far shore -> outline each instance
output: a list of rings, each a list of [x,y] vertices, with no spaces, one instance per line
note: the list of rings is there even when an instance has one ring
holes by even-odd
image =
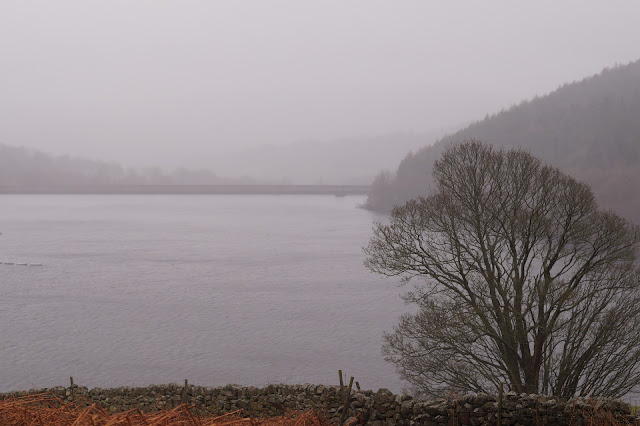
[[[0,194],[84,194],[88,195],[95,194],[156,194],[160,195],[199,194],[238,194],[257,195],[261,194],[270,195],[334,195],[338,196],[355,195],[366,195],[369,191],[370,186],[358,185],[0,185]]]

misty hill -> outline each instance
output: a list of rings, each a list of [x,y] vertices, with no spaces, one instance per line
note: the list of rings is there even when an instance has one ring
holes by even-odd
[[[374,177],[380,170],[400,161],[408,152],[424,146],[425,142],[446,134],[444,130],[427,134],[418,134],[408,133],[327,141],[304,141],[282,146],[265,145],[240,152],[220,156],[212,160],[212,168],[225,176],[248,175],[260,181],[275,183],[349,185],[369,185]]]
[[[124,168],[117,164],[64,156],[54,156],[38,151],[20,147],[16,147],[0,144],[0,185],[11,186],[41,186],[64,185],[201,185],[224,184],[251,184],[256,182],[248,178],[232,179],[222,178],[207,170],[190,170],[182,168],[167,172],[159,168],[153,168],[140,170]]]
[[[640,60],[627,65],[606,69],[599,74],[581,81],[564,85],[548,95],[530,100],[477,122],[405,157],[394,174],[380,173],[375,180],[367,202],[369,208],[379,211],[388,211],[393,207],[417,196],[426,194],[431,183],[432,165],[450,143],[471,138],[506,147],[521,147],[591,185],[601,205],[615,210],[619,213],[640,223]]]

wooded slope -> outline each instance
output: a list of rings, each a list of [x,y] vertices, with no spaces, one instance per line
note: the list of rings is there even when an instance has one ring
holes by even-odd
[[[602,206],[616,210],[620,214],[640,224],[640,60],[627,65],[606,69],[599,74],[581,81],[564,85],[548,95],[536,98],[490,116],[409,155],[401,162],[395,174],[381,174],[376,178],[366,205],[375,211],[388,211],[395,205],[401,204],[414,197],[427,194],[431,183],[431,170],[434,162],[448,144],[467,139],[476,139],[499,146],[524,148],[536,156],[588,183]]]

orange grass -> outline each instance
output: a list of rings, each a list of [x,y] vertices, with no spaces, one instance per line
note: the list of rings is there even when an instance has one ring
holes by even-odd
[[[205,417],[194,414],[191,407],[185,404],[176,407],[169,411],[165,410],[153,413],[143,413],[139,410],[135,409],[124,412],[111,414],[100,406],[82,398],[70,403],[66,403],[52,394],[40,394],[0,401],[0,425],[13,426],[31,425],[36,426],[45,425],[62,426],[75,425],[82,426],[149,425],[154,426],[173,425],[206,426],[323,426],[330,424],[314,411],[300,412],[292,412],[287,415],[275,418],[265,419],[242,418],[239,411],[216,417]]]

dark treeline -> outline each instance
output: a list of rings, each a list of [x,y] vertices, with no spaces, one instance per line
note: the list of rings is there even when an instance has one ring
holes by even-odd
[[[248,178],[240,178],[236,179],[222,178],[207,170],[192,170],[181,168],[168,172],[158,168],[137,169],[125,168],[117,164],[63,156],[53,156],[34,150],[0,144],[0,185],[13,186],[76,185],[194,185],[243,184],[254,184],[255,180]]]
[[[434,162],[450,143],[472,138],[496,145],[510,147],[520,147],[589,184],[602,206],[616,210],[620,214],[640,223],[640,60],[627,65],[606,69],[599,74],[581,81],[565,85],[548,95],[536,98],[490,116],[409,155],[400,164],[396,173],[383,172],[375,179],[366,206],[377,211],[388,211],[393,207],[428,192],[431,184],[431,171]]]

